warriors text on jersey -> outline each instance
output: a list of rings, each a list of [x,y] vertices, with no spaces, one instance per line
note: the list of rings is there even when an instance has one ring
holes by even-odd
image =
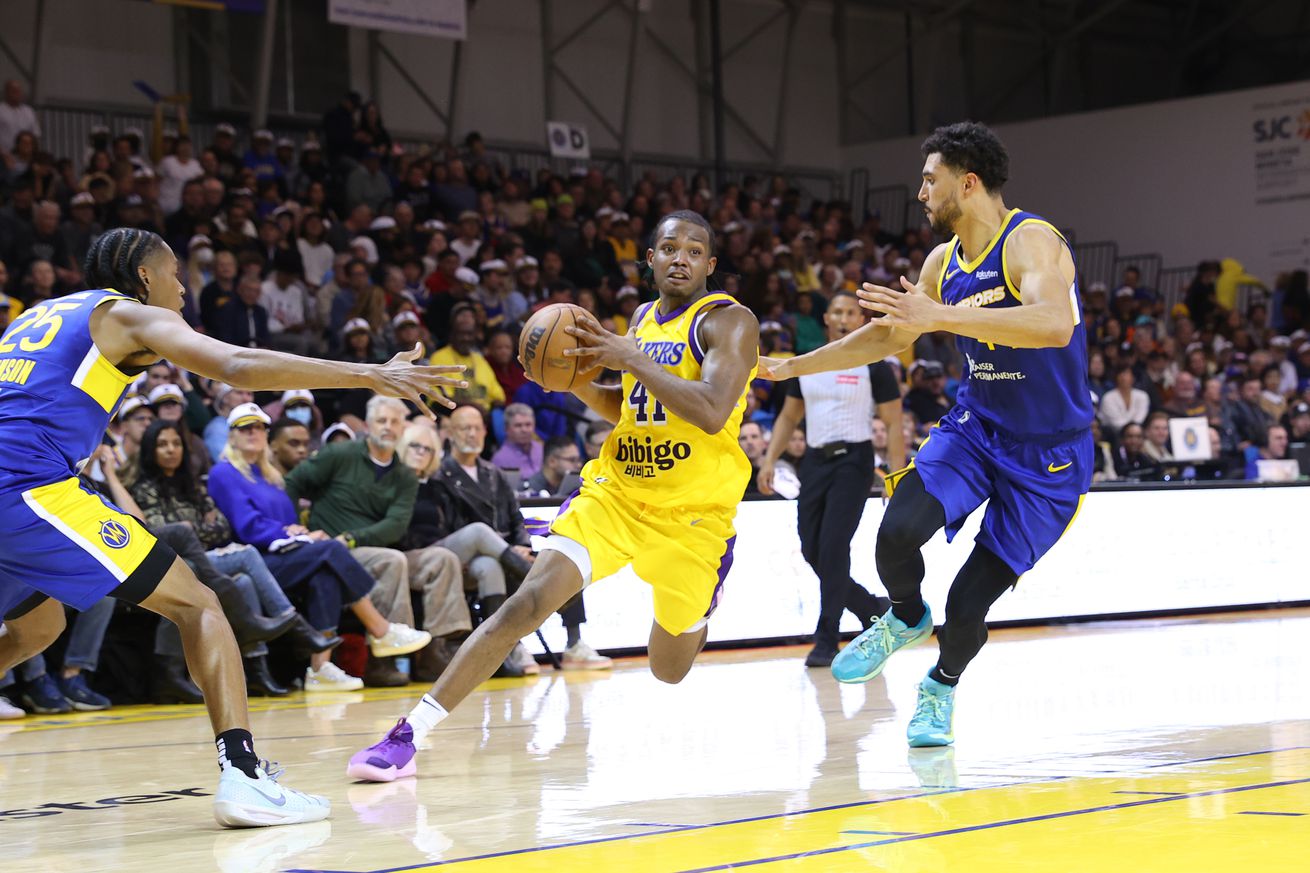
[[[584,471],[584,479],[610,482],[625,498],[653,506],[670,507],[716,506],[735,507],[742,497],[751,475],[751,465],[737,442],[745,396],[755,372],[754,368],[723,430],[711,435],[670,412],[629,372],[622,375],[623,406],[621,418],[597,459],[589,463]],[[697,336],[701,320],[711,309],[737,302],[726,294],[712,293],[669,314],[660,315],[657,303],[647,304],[634,315],[635,337],[642,351],[676,377],[699,381],[704,353]]]
[[[957,336],[957,345],[965,362],[965,373],[956,398],[957,404],[980,415],[1013,436],[1073,434],[1089,427],[1093,414],[1087,371],[1087,343],[1077,280],[1067,289],[1075,325],[1069,344],[1060,348],[1017,349]],[[1006,217],[998,233],[974,261],[966,263],[957,237],[950,241],[939,279],[940,300],[949,306],[1012,307],[1021,305],[1021,293],[1008,268],[1006,248],[1013,231],[1027,224],[1039,224],[1048,228],[1067,244],[1052,224],[1033,214],[1014,209]]]

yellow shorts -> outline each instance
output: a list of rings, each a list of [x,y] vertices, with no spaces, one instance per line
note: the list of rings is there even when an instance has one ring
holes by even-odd
[[[673,636],[701,628],[718,605],[724,581],[733,560],[735,510],[689,510],[655,507],[626,499],[617,492],[587,482],[579,493],[567,500],[552,523],[545,548],[562,552],[574,560],[583,572],[584,584],[606,577],[631,564],[637,576],[652,586],[655,621]],[[580,556],[561,537],[581,545],[586,554]]]

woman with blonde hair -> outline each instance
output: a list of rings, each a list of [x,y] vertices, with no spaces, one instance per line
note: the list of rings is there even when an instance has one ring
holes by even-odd
[[[510,587],[517,588],[532,565],[491,527],[480,521],[455,530],[445,481],[436,474],[443,458],[441,437],[425,418],[405,428],[398,446],[398,456],[415,474],[420,483],[409,528],[398,546],[408,553],[434,545],[453,551],[464,568],[466,579],[477,587],[480,617],[484,621],[503,604]],[[413,675],[414,681],[435,681],[454,655],[460,640],[435,638],[417,657]],[[540,672],[537,663],[521,644],[510,654],[497,676],[517,676]]]
[[[230,521],[236,540],[257,547],[280,584],[289,590],[307,584],[306,613],[311,625],[323,633],[334,633],[344,604],[355,614],[375,641],[386,639],[396,626],[389,623],[367,597],[376,583],[345,546],[321,530],[311,531],[300,523],[295,508],[283,488],[283,477],[274,464],[268,445],[269,417],[255,404],[249,403],[236,407],[229,415],[229,441],[220,461],[210,473],[209,489],[214,501]],[[349,675],[331,662],[326,652],[312,656],[304,684],[306,692],[355,690],[363,686],[361,679]]]

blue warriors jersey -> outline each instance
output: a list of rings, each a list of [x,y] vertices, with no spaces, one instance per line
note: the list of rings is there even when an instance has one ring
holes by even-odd
[[[1090,426],[1093,414],[1087,371],[1087,340],[1082,318],[1077,278],[1067,291],[1076,327],[1068,344],[1061,348],[1012,348],[957,335],[957,346],[966,363],[964,377],[957,394],[956,402],[1014,437],[1071,435]],[[1015,209],[1008,214],[1001,228],[977,259],[966,263],[957,237],[951,240],[939,279],[940,300],[947,305],[998,308],[1022,306],[1021,292],[1008,271],[1005,247],[1014,231],[1025,224],[1039,224],[1048,228],[1068,245],[1053,225],[1038,216]]]
[[[0,493],[45,485],[74,475],[99,444],[132,378],[104,357],[90,335],[90,318],[95,309],[106,303],[133,299],[113,290],[90,290],[46,301],[24,311],[0,337],[0,444],[13,449],[0,454]]]

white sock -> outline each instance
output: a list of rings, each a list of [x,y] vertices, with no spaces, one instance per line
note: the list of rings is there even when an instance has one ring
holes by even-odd
[[[414,742],[417,746],[435,726],[447,717],[449,713],[429,694],[425,694],[406,718],[414,733]]]

